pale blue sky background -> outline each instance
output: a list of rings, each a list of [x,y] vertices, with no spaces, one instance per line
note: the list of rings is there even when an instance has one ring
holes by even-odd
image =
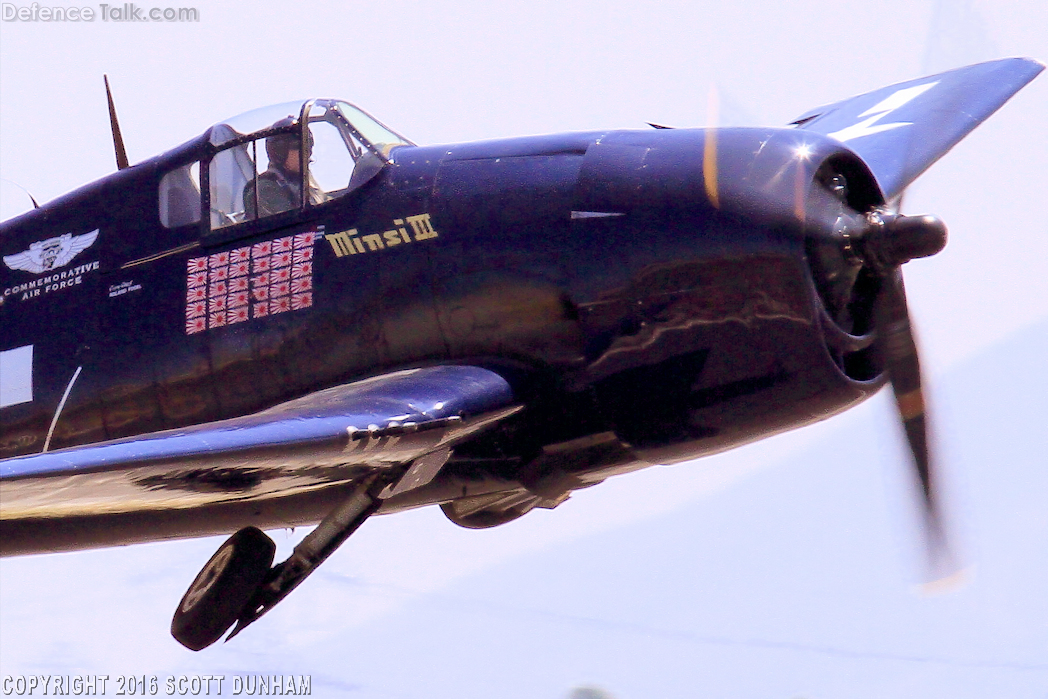
[[[921,560],[902,447],[886,395],[831,421],[705,461],[633,474],[577,495],[560,508],[484,533],[457,529],[435,509],[373,520],[278,609],[229,644],[192,655],[167,636],[170,612],[219,539],[0,561],[0,673],[312,673],[315,685],[353,697],[566,697],[574,686],[598,685],[618,699],[650,697],[1048,697],[1048,486],[1043,425],[1048,417],[1048,281],[1048,224],[1043,209],[1048,183],[1048,78],[1040,77],[925,175],[907,196],[907,211],[937,213],[950,225],[951,241],[942,255],[906,266],[907,287],[922,346],[959,545],[972,568],[969,585],[949,595],[925,599],[913,592]],[[722,123],[781,124],[820,104],[952,66],[1013,54],[1048,60],[1048,6],[1043,2],[842,2],[612,3],[608,2],[200,4],[201,22],[191,24],[0,24],[0,204],[5,218],[26,204],[14,180],[43,202],[114,170],[101,74],[109,73],[131,161],[145,159],[195,135],[214,122],[261,105],[314,95],[348,98],[420,144],[655,123],[706,126],[710,87],[720,92]],[[283,553],[302,536],[276,532]]]

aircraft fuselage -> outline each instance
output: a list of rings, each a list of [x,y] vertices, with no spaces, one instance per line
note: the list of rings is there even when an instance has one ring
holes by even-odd
[[[834,142],[787,129],[584,133],[445,146],[396,148],[387,167],[359,190],[324,203],[214,230],[203,221],[168,228],[158,221],[158,183],[174,167],[210,159],[215,147],[202,138],[77,191],[3,225],[4,256],[68,234],[84,248],[59,267],[63,248],[36,274],[0,266],[4,347],[23,384],[0,413],[0,459],[244,416],[326,387],[402,367],[460,363],[491,368],[506,377],[529,409],[499,430],[458,452],[431,487],[385,505],[384,512],[522,483],[541,493],[553,470],[579,488],[625,470],[695,458],[830,416],[875,392],[883,383],[878,372],[849,377],[828,349],[797,200],[806,196],[820,163],[847,152]],[[133,515],[142,539],[228,530],[218,505],[179,514]],[[237,521],[271,527],[316,520],[325,507],[316,496],[266,515],[239,499],[222,510]],[[139,541],[127,527],[99,526],[94,537]],[[556,464],[523,470],[557,445],[565,445]],[[710,138],[724,157],[721,172],[710,178]],[[803,143],[805,158],[783,156]],[[237,493],[236,482],[213,485]]]

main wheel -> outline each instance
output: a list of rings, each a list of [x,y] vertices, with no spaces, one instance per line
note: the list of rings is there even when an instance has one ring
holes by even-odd
[[[171,633],[178,642],[195,652],[216,642],[238,618],[270,570],[275,555],[275,544],[268,536],[255,527],[247,527],[233,534],[216,552],[196,577],[179,604],[171,623]]]

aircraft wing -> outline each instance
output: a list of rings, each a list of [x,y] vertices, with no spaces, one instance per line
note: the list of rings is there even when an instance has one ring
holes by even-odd
[[[1044,69],[1039,62],[1026,58],[1009,58],[974,65],[887,87],[810,111],[793,122],[799,128],[835,138],[845,144],[864,160],[876,178],[887,201],[896,197],[921,174]]]
[[[507,381],[489,370],[470,366],[440,366],[395,372],[320,391],[246,417],[0,461],[0,555],[51,550],[63,550],[227,531],[221,513],[233,510],[287,522],[284,527],[316,519],[309,512],[322,512],[336,492],[382,469],[398,468],[452,447],[519,410]],[[156,527],[155,536],[133,529],[142,527]],[[298,502],[294,507],[281,509],[277,502]],[[200,521],[206,511],[215,514],[211,521]]]

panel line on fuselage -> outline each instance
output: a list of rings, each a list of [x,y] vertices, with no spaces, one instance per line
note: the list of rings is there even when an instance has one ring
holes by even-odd
[[[121,265],[120,269],[126,269],[158,260],[170,256],[175,255],[200,247],[200,241],[195,241],[190,243],[158,253],[142,258],[130,261]]]

